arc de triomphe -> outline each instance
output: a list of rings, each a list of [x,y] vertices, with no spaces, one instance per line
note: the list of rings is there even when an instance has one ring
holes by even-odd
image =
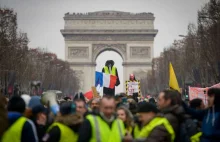
[[[95,77],[96,59],[98,55],[107,50],[112,50],[120,54],[123,60],[123,73],[124,81],[121,79],[121,83],[128,79],[129,74],[140,71],[145,72],[151,69],[151,63],[153,55],[154,38],[159,30],[154,29],[154,22],[155,16],[151,13],[137,13],[135,14],[127,12],[113,11],[99,11],[97,12],[92,12],[84,14],[80,13],[66,13],[64,17],[65,25],[61,32],[65,40],[65,58],[71,65],[74,71],[78,74],[81,79],[81,91],[85,92],[91,89],[95,82]],[[111,58],[114,60],[114,57]]]

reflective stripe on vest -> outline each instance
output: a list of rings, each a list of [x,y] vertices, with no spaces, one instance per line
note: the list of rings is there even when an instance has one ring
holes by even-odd
[[[139,134],[140,134],[141,130],[138,125],[135,125],[134,130],[134,137],[135,139],[138,138]]]
[[[54,127],[56,126],[59,127],[60,131],[61,135],[60,133],[60,138],[59,142],[77,142],[78,138],[78,134],[77,134],[71,129],[67,126],[61,123],[57,122],[56,122],[52,124],[47,131],[48,132]]]
[[[202,132],[199,132],[194,135],[190,137],[191,142],[200,142],[200,137],[202,136]]]
[[[14,121],[14,125],[13,123],[4,134],[2,138],[2,141],[0,142],[21,142],[21,140],[22,130],[24,125],[27,120],[28,119],[24,117],[20,117],[15,123]]]
[[[170,135],[171,137],[171,142],[174,142],[175,137],[175,133],[172,127],[167,119],[165,118],[156,117],[155,119],[154,117],[154,119],[150,121],[150,123],[145,126],[146,127],[143,127],[138,137],[139,140],[139,138],[142,139],[147,138],[150,134],[154,128],[160,125],[163,125],[166,129]]]
[[[90,140],[90,142],[121,142],[125,134],[125,130],[123,122],[121,120],[117,119],[112,122],[112,124],[111,129],[109,126],[101,117],[92,115],[88,115],[86,118],[88,119],[91,125],[92,129],[92,136]]]
[[[114,66],[112,67],[111,72],[110,74],[109,70],[109,69],[106,65],[104,68],[104,72],[107,74],[109,74],[116,76],[116,67]]]

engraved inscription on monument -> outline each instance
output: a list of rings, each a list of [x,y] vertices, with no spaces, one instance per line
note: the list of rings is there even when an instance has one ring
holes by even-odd
[[[143,47],[130,47],[130,53],[131,57],[137,58],[141,58],[139,57],[144,58],[151,58],[151,54],[150,47],[144,46],[145,47],[141,46]]]
[[[69,47],[68,50],[68,57],[69,59],[74,58],[88,58],[89,56],[89,48],[87,47]]]

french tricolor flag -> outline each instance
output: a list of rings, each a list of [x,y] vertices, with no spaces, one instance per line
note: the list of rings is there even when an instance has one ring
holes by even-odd
[[[117,76],[112,75],[103,73],[101,72],[97,72],[96,70],[95,79],[95,86],[98,87],[96,86],[100,85],[100,87],[104,87],[114,89],[117,79]]]

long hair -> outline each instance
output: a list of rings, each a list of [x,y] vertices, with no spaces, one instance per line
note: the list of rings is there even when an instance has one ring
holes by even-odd
[[[219,108],[220,108],[220,89],[218,88],[210,88],[208,91],[208,96],[210,96],[214,95],[215,99],[214,97],[214,105]]]
[[[178,91],[171,89],[167,89],[161,92],[164,92],[164,99],[166,100],[170,99],[171,100],[171,104],[169,105],[173,106],[176,105],[180,105],[181,103],[181,95]]]
[[[133,126],[133,116],[129,109],[125,108],[127,107],[121,106],[117,108],[117,112],[119,110],[123,110],[125,113],[126,117],[125,124],[127,127],[128,128]]]

